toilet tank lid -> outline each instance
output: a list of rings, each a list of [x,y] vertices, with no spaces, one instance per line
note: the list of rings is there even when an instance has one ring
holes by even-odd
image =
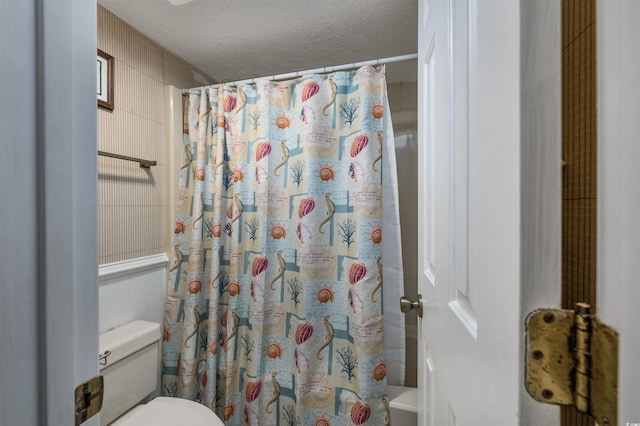
[[[101,370],[130,355],[158,341],[161,337],[160,324],[152,322],[137,320],[111,330],[105,333],[100,334],[99,340],[100,368]],[[111,352],[105,357],[107,351]]]

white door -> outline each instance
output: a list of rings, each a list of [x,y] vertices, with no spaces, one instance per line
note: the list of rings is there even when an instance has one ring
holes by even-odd
[[[638,304],[640,300],[640,283],[638,276],[640,245],[640,225],[638,221],[640,170],[637,163],[640,156],[640,128],[638,124],[640,113],[640,55],[637,44],[640,39],[640,28],[637,24],[637,19],[640,14],[640,2],[630,0],[613,2],[606,0],[599,0],[597,4],[597,67],[598,85],[597,89],[598,109],[598,192],[597,279],[598,315],[601,321],[617,330],[619,334],[619,401],[618,424],[623,425],[640,425],[640,331],[638,315]]]
[[[558,1],[520,2],[516,1],[420,0],[419,5],[419,279],[418,287],[423,299],[424,316],[419,322],[419,425],[549,425],[559,418],[559,409],[531,402],[523,386],[523,323],[527,312],[541,306],[557,306],[560,299],[560,40],[559,28],[560,9]]]
[[[528,312],[541,307],[558,307],[560,286],[560,73],[559,2],[541,0],[536,2],[419,0],[419,104],[420,167],[419,290],[423,295],[424,317],[419,323],[420,425],[551,425],[560,423],[558,408],[533,401],[524,390],[522,352],[524,336],[523,323]],[[639,424],[640,338],[637,315],[640,292],[637,276],[640,230],[638,222],[640,169],[636,166],[640,153],[640,132],[637,121],[640,116],[640,54],[636,46],[640,31],[635,21],[640,14],[640,2],[599,0],[597,10],[598,58],[598,317],[620,333],[618,424]]]
[[[0,65],[0,135],[0,217],[3,223],[0,232],[0,380],[3,386],[0,404],[0,425],[45,426],[73,425],[75,418],[74,388],[97,374],[97,271],[96,76],[96,1],[52,1],[22,0],[17,2],[0,1],[0,51],[5,59]],[[97,426],[99,421],[92,419],[84,424]]]

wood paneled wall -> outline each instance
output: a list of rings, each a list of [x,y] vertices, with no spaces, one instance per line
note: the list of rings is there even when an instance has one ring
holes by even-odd
[[[562,0],[562,121],[563,159],[566,164],[563,169],[562,236],[562,308],[573,309],[576,302],[588,302],[596,309],[596,261],[597,167],[596,56],[596,0]],[[562,425],[594,425],[593,420],[571,408],[562,408]]]

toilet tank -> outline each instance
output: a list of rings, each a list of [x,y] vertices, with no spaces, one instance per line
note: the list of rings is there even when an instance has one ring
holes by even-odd
[[[101,426],[107,425],[155,391],[158,385],[159,375],[159,357],[161,330],[159,324],[145,321],[134,321],[100,335],[99,342],[100,366],[100,373],[104,378],[104,389],[103,404],[101,412]]]

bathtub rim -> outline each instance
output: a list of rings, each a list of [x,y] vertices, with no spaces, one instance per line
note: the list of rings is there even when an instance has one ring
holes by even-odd
[[[402,411],[407,411],[417,413],[417,388],[400,386],[392,385],[388,385],[389,407]]]

